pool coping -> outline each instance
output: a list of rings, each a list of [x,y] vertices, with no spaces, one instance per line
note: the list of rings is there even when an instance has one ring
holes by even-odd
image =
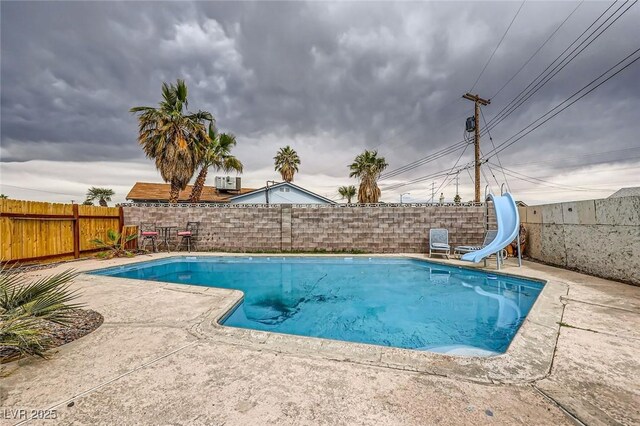
[[[564,308],[561,297],[568,294],[568,285],[550,276],[544,279],[513,273],[506,271],[489,270],[493,274],[546,282],[544,287],[505,353],[489,357],[469,356],[455,356],[438,353],[313,337],[286,334],[225,326],[220,324],[243,300],[244,294],[241,290],[224,289],[228,294],[223,305],[213,307],[191,328],[191,332],[202,339],[216,340],[231,344],[257,349],[308,357],[314,357],[412,371],[485,383],[527,383],[539,380],[549,375],[555,350]],[[317,257],[321,258],[336,257],[406,258],[474,270],[488,270],[450,260],[426,258],[420,254],[372,254],[352,255],[271,253],[267,254],[241,253],[172,253],[150,260],[158,260],[176,257]],[[197,288],[203,287],[183,284],[161,283],[164,285]],[[151,259],[130,260],[121,266],[144,262]],[[89,273],[107,267],[83,271]]]

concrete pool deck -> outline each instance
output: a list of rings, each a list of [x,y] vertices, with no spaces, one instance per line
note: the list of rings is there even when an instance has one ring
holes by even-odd
[[[82,301],[105,317],[104,324],[93,333],[57,349],[51,360],[27,359],[1,366],[0,407],[2,424],[20,423],[7,417],[16,410],[56,409],[56,423],[181,424],[569,424],[579,421],[589,424],[640,424],[640,288],[526,261],[521,269],[509,262],[502,272],[550,281],[552,291],[541,294],[560,311],[537,324],[522,325],[530,329],[532,342],[552,342],[547,363],[499,365],[500,357],[463,359],[438,355],[419,362],[399,356],[385,365],[380,358],[370,359],[366,350],[358,357],[362,345],[272,334],[266,340],[261,333],[211,325],[238,299],[238,291],[80,274],[72,286],[83,291]],[[166,253],[110,261],[84,260],[30,273],[34,275],[46,275],[72,267],[82,271],[166,257]],[[246,339],[229,330],[247,332]]]

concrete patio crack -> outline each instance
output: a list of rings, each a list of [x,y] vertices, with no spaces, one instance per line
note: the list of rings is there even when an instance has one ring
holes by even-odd
[[[600,304],[576,299],[574,299],[567,297],[561,297],[562,300],[586,304],[588,305],[601,307],[605,308],[618,310],[634,314],[640,315],[640,311],[636,310],[629,309],[616,306]]]
[[[585,426],[587,425],[583,422],[570,411],[559,402],[550,395],[539,388],[535,384],[531,384],[532,388],[540,394],[546,399],[550,401],[553,405],[557,406],[561,411],[577,424],[581,426]]]

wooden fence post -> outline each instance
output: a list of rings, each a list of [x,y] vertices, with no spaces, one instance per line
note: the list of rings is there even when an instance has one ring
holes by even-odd
[[[124,221],[124,215],[123,208],[122,206],[118,206],[119,210],[118,225],[118,231],[119,233],[123,233]]]
[[[79,213],[78,204],[72,204],[73,216],[73,238],[74,254],[74,258],[78,259],[80,256],[80,232]]]

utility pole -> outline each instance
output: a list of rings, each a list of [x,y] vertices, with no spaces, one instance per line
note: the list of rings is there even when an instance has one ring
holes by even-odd
[[[474,137],[475,152],[475,202],[480,202],[480,105],[485,106],[490,104],[490,100],[485,100],[477,95],[473,95],[467,92],[463,97],[463,98],[474,102],[475,139]]]
[[[435,182],[432,182],[432,194],[431,201],[433,204],[435,197]]]
[[[459,194],[459,173],[460,172],[456,173],[456,196],[460,195]]]

